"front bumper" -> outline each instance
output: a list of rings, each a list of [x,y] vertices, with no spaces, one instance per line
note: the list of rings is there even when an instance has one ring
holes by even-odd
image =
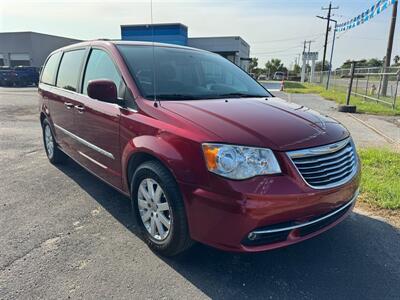
[[[347,183],[335,188],[320,190],[313,189],[306,185],[301,178],[286,175],[270,177],[262,176],[244,181],[236,181],[228,180],[214,176],[212,190],[199,188],[179,182],[179,184],[185,199],[191,237],[195,240],[223,250],[243,252],[251,252],[262,251],[282,247],[299,242],[317,235],[341,222],[350,212],[354,206],[358,193],[360,174],[358,170],[355,176]]]
[[[351,211],[360,192],[357,190],[353,197],[348,202],[328,213],[304,222],[288,222],[255,229],[257,230],[252,231],[243,239],[242,244],[249,246],[253,246],[262,245],[286,241],[290,238],[292,241],[315,233],[339,221]]]

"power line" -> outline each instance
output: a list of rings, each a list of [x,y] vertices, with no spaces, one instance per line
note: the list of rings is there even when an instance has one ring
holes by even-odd
[[[251,42],[251,44],[268,43],[279,42],[284,41],[299,40],[301,38],[315,38],[323,35],[323,33],[321,33],[317,34],[304,36],[299,36],[291,38],[282,39],[272,40],[259,41],[255,42]]]
[[[262,52],[255,52],[251,54],[272,54],[277,53],[284,52],[288,50],[300,48],[301,46],[299,45],[297,46],[296,46],[284,49],[274,51]]]

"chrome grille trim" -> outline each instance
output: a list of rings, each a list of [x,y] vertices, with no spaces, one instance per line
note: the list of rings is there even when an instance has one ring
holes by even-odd
[[[282,228],[278,228],[266,230],[258,230],[251,232],[257,235],[264,234],[273,233],[292,230],[297,229],[317,223],[322,221],[336,214],[352,205],[356,200],[359,194],[358,188],[352,197],[348,202],[337,209],[324,216],[311,221],[296,225],[286,227]]]
[[[290,159],[296,168],[299,174],[306,183],[311,187],[315,189],[323,189],[335,187],[343,184],[351,180],[356,173],[358,168],[357,157],[355,150],[354,144],[350,137],[339,142],[319,147],[292,151],[287,152]]]
[[[342,167],[343,168],[337,169],[333,169],[335,170],[329,173],[331,175],[335,175],[340,173],[350,168],[350,170],[352,169],[355,163],[354,164],[354,160],[350,165]],[[320,175],[316,175],[318,176],[307,176],[309,180],[310,179],[316,179],[320,178]],[[318,173],[320,173],[319,171]]]
[[[354,155],[355,154],[351,153],[347,155],[343,157],[342,157],[337,161],[330,162],[326,163],[321,163],[315,166],[304,167],[302,166],[298,166],[299,169],[304,170],[308,170],[317,168],[321,167],[330,166],[336,163],[342,163],[348,159],[348,158],[352,158]],[[303,171],[302,173],[304,173]]]
[[[346,154],[352,153],[352,149],[347,147],[343,149],[345,150],[340,150],[335,153],[335,155],[328,156],[316,159],[303,160],[299,162],[299,164],[303,164],[316,163],[325,161],[330,160],[344,156],[346,156]],[[326,155],[328,154],[323,154]],[[299,159],[301,158],[300,156]]]
[[[290,151],[292,159],[293,158],[307,157],[311,156],[327,154],[338,151],[339,150],[347,145],[350,139],[351,138],[347,138],[347,139],[341,141],[333,144],[325,145],[326,146],[312,148],[301,150]]]

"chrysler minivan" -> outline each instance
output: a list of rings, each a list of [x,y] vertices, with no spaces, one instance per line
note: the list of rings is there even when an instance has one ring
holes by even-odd
[[[64,162],[68,157],[130,199],[134,218],[142,232],[143,238],[153,250],[169,257],[187,249],[196,241],[227,251],[256,252],[290,245],[313,237],[341,222],[352,209],[358,194],[360,167],[354,144],[347,130],[339,123],[308,108],[278,99],[240,68],[223,57],[203,50],[173,45],[139,42],[99,40],[75,44],[55,51],[49,55],[41,74],[39,86],[40,104],[40,120],[43,131],[44,147],[49,161],[54,164]]]

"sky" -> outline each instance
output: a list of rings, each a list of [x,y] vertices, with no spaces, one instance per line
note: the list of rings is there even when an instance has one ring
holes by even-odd
[[[312,40],[311,51],[319,51],[319,59],[322,60],[326,21],[316,18],[317,15],[327,15],[321,8],[329,6],[329,1],[309,0],[207,0],[153,0],[153,23],[183,23],[189,27],[189,37],[218,36],[240,36],[250,44],[252,57],[258,57],[260,65],[273,58],[280,58],[288,68],[293,64],[295,59],[302,50],[304,40]],[[99,1],[83,0],[79,1],[73,0],[32,1],[22,0],[0,0],[0,32],[21,31],[32,31],[81,39],[110,38],[120,38],[120,24],[151,24],[151,0],[120,0],[115,1],[107,0]],[[339,33],[335,46],[333,66],[338,68],[346,59],[378,58],[382,59],[386,51],[391,13],[391,8],[366,23],[344,33]],[[337,0],[332,2],[333,6],[339,6],[339,9],[333,11],[333,17],[340,23],[359,14],[376,2],[376,0]],[[397,24],[394,46],[392,57],[400,52],[399,42],[400,42],[399,24]],[[332,42],[332,35],[328,41]],[[328,47],[329,55],[331,43]]]

